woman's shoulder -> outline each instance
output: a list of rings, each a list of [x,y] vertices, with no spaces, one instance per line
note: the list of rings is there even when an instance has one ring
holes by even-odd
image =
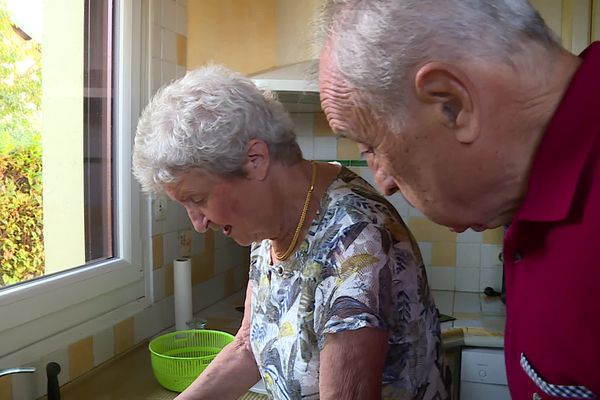
[[[336,213],[344,213],[348,214],[352,217],[350,222],[356,222],[369,221],[373,223],[383,223],[392,219],[400,220],[401,218],[393,206],[372,186],[363,178],[347,168],[342,167],[337,177],[329,187],[326,193],[328,210],[335,210]]]

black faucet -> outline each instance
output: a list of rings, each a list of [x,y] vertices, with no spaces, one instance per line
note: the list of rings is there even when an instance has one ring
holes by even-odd
[[[51,362],[46,365],[47,383],[47,400],[60,400],[60,391],[58,379],[58,375],[61,371],[61,368],[59,364],[55,362]]]

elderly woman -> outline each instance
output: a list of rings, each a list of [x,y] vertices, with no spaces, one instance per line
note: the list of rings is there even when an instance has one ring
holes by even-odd
[[[196,231],[219,230],[242,246],[252,245],[243,323],[235,339],[177,399],[236,399],[262,378],[272,399],[444,399],[447,395],[441,378],[439,322],[417,245],[394,208],[360,177],[340,165],[303,160],[290,119],[277,100],[257,89],[249,80],[222,67],[212,65],[196,70],[159,91],[145,110],[138,124],[133,158],[135,175],[146,192],[166,192],[171,199],[184,205]]]

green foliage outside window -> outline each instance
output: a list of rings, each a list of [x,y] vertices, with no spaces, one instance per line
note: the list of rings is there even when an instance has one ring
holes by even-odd
[[[33,278],[44,274],[42,199],[42,166],[40,133],[41,129],[41,61],[40,46],[32,40],[25,40],[17,34],[7,12],[5,4],[0,0],[0,287]]]

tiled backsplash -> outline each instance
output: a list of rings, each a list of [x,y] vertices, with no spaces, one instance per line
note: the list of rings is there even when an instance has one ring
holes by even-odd
[[[448,228],[433,223],[426,218],[416,209],[410,206],[400,194],[396,193],[388,198],[408,225],[419,244],[426,267],[431,288],[441,290],[454,290],[468,292],[480,292],[489,286],[500,292],[502,276],[502,266],[499,256],[502,249],[503,227],[479,233],[471,230],[459,234],[451,232]],[[359,153],[355,143],[347,139],[335,138],[323,113],[293,113],[292,118],[296,127],[298,140],[305,158],[323,160],[359,160]],[[373,175],[367,167],[351,167],[351,168],[374,186]]]

